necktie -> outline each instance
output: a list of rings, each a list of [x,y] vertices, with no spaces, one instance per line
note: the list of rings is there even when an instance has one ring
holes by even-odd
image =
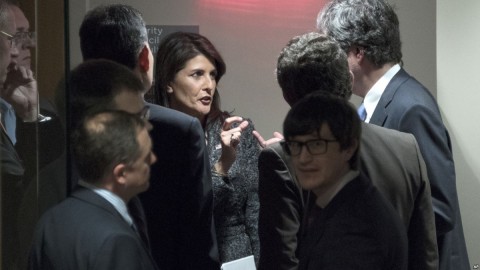
[[[362,104],[358,107],[357,112],[359,116],[362,121],[365,121],[367,115],[364,105],[363,101]]]
[[[143,208],[140,201],[138,197],[133,197],[130,201],[127,206],[128,207],[128,211],[133,220],[132,229],[133,229],[138,233],[140,237],[148,248],[150,247],[149,243],[147,226],[145,220],[145,215],[143,211]]]

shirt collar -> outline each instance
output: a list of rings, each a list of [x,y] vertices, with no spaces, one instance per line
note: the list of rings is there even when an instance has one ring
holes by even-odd
[[[339,184],[330,192],[322,195],[325,195],[321,197],[317,197],[316,202],[317,205],[322,208],[325,208],[330,202],[338,193],[342,188],[359,175],[359,171],[353,170],[349,170],[344,176],[339,179]]]
[[[117,211],[122,217],[130,226],[134,223],[132,218],[128,212],[126,204],[119,196],[110,191],[106,189],[100,188],[96,186],[82,180],[79,180],[78,185],[82,186],[91,190],[106,200],[111,204],[112,204]]]
[[[365,97],[363,102],[365,107],[366,113],[366,117],[365,122],[369,122],[372,115],[381,97],[390,81],[401,68],[399,64],[396,64],[390,68],[372,87],[368,92]]]

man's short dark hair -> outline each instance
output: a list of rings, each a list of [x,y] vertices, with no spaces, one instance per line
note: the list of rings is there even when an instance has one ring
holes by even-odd
[[[79,33],[80,37],[81,50],[84,60],[104,58],[120,63],[132,69],[136,66],[138,57],[140,52],[148,38],[145,23],[139,11],[127,5],[114,4],[112,5],[105,5],[99,6],[87,13],[81,25]]]
[[[113,171],[114,166],[121,163],[130,164],[136,160],[140,154],[140,147],[137,138],[138,133],[146,127],[145,122],[135,115],[122,111],[105,111],[86,116],[82,124],[77,127],[72,136],[74,158],[77,164],[78,171],[81,178],[86,181],[91,183],[95,183]]]
[[[86,114],[106,110],[113,110],[117,109],[114,102],[114,97],[122,91],[129,91],[141,93],[144,88],[142,83],[138,77],[130,70],[124,66],[109,60],[98,59],[86,61],[77,66],[70,74],[70,78],[68,83],[70,106],[70,127],[75,128]]]
[[[287,45],[282,51],[277,62],[277,80],[283,92],[286,101],[291,105],[303,97],[315,91],[321,90],[341,97],[347,99],[351,98],[352,90],[352,80],[348,66],[347,55],[333,39],[318,33],[313,32],[292,38]]]
[[[352,146],[356,141],[359,142],[361,133],[361,122],[356,111],[348,101],[339,97],[321,91],[317,91],[303,98],[294,105],[288,113],[283,125],[283,130],[286,140],[295,136],[300,136],[315,133],[319,135],[322,124],[328,124],[332,134],[339,143],[342,150],[346,149]],[[358,149],[350,161],[351,168],[356,168],[358,156]]]

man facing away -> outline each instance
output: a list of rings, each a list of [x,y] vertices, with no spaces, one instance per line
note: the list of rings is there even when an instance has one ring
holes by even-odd
[[[360,141],[360,170],[370,178],[374,185],[391,204],[402,220],[408,237],[409,254],[408,259],[409,269],[437,269],[438,259],[436,245],[434,220],[428,180],[424,162],[415,140],[412,135],[363,123]],[[300,187],[290,159],[277,142],[262,150],[259,160],[259,188],[260,208],[259,229],[261,252],[259,269],[298,269],[298,242],[302,218],[306,214],[304,208],[305,194]],[[348,100],[352,93],[352,78],[348,68],[347,57],[336,42],[327,36],[316,33],[309,33],[292,38],[280,54],[277,64],[277,80],[282,90],[284,98],[291,106],[305,96],[316,91],[326,92]]]
[[[300,187],[310,192],[307,202],[306,214],[302,222],[302,236],[299,242],[299,270],[332,269],[407,269],[407,243],[405,230],[399,217],[391,206],[373,185],[370,179],[358,170],[358,155],[361,130],[360,120],[354,108],[344,99],[322,92],[316,92],[298,101],[288,113],[283,125],[285,140],[282,144],[286,154],[290,156]]]
[[[160,269],[216,269],[220,267],[213,223],[213,199],[209,161],[205,146],[205,138],[200,124],[197,119],[182,113],[150,103],[145,103],[150,109],[149,120],[153,127],[150,132],[153,142],[153,150],[159,162],[152,167],[151,188],[140,196],[146,214],[152,253]],[[147,41],[147,31],[140,12],[129,6],[114,4],[95,8],[86,14],[79,31],[83,60],[105,58],[127,66],[140,78],[144,86],[144,93],[152,87],[153,73],[153,56]]]
[[[106,111],[88,115],[75,131],[73,137],[73,152],[81,179],[76,190],[64,201],[48,210],[41,218],[37,225],[29,261],[29,269],[157,269],[149,250],[138,233],[132,217],[127,208],[127,203],[138,194],[147,190],[149,186],[150,166],[157,160],[152,151],[152,142],[149,136],[147,123],[138,116],[121,111]]]
[[[365,122],[413,134],[417,141],[426,164],[431,187],[440,263],[439,269],[470,269],[463,231],[457,194],[455,172],[450,139],[448,132],[442,121],[438,106],[434,98],[426,88],[412,77],[401,67],[402,59],[401,44],[398,18],[392,6],[384,0],[334,0],[325,6],[318,15],[317,26],[319,30],[336,40],[347,54],[350,68],[354,75],[353,92],[362,98],[366,114]]]

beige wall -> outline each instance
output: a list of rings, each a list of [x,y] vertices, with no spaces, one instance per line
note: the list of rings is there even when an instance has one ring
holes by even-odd
[[[480,2],[476,0],[464,0],[460,1],[438,0],[437,5],[437,82],[438,88],[437,99],[443,113],[444,120],[449,129],[453,145],[458,188],[463,224],[471,266],[480,264],[480,236],[479,232],[480,216],[479,210],[480,204],[480,129],[478,105],[480,98],[480,80],[478,63],[480,63],[480,56],[478,52],[480,48],[480,37],[479,33],[480,25],[479,17],[480,11]]]
[[[124,3],[134,6],[142,12],[148,24],[160,24],[179,25],[199,24],[200,33],[208,37],[223,55],[227,64],[227,73],[219,84],[222,97],[222,107],[226,110],[234,110],[239,115],[251,118],[260,132],[266,136],[271,135],[273,131],[280,131],[283,118],[288,110],[275,79],[274,72],[277,56],[283,47],[292,36],[315,30],[315,20],[318,11],[326,0],[165,0],[161,1],[153,0],[76,0],[70,2],[71,62],[73,66],[80,62],[80,53],[78,43],[78,27],[86,10],[103,3]],[[467,5],[445,0],[436,1],[430,0],[389,0],[396,5],[400,21],[403,45],[404,63],[407,70],[436,94],[451,134],[454,145],[460,202],[471,263],[480,263],[480,235],[475,232],[480,216],[475,210],[475,206],[480,205],[480,159],[473,150],[480,150],[478,124],[473,125],[462,120],[474,117],[473,103],[480,98],[476,86],[480,85],[480,76],[475,76],[474,69],[476,48],[480,48],[478,35],[472,38],[478,31],[479,23],[475,21],[479,13],[479,0],[467,0]],[[469,32],[463,31],[468,24],[472,25]],[[473,63],[471,69],[467,69],[466,63]],[[462,90],[466,98],[462,98]],[[359,103],[358,97],[354,102]]]
[[[154,0],[77,0],[70,3],[71,63],[73,67],[81,61],[78,36],[78,29],[85,11],[100,4],[120,2],[134,6],[142,12],[147,24],[188,25],[195,24],[200,26],[200,33],[208,37],[223,55],[227,65],[227,72],[220,82],[219,89],[221,93],[223,110],[234,110],[237,115],[251,118],[259,131],[265,136],[269,136],[275,131],[280,131],[283,119],[289,108],[284,101],[274,75],[276,60],[280,51],[292,36],[315,30],[316,15],[327,0],[299,0],[295,1],[283,0],[167,0],[160,1]],[[397,7],[401,23],[405,67],[434,93],[436,92],[435,53],[435,1],[391,0]],[[353,99],[354,103],[358,103],[359,99]]]

